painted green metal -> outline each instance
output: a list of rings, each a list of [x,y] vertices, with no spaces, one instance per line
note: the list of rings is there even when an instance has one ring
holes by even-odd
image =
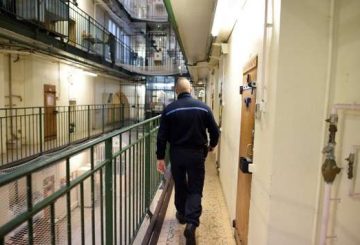
[[[33,197],[32,196],[32,179],[31,175],[27,175],[26,177],[27,185],[27,206],[28,210],[31,210],[32,208]],[[33,221],[32,217],[28,219],[29,238],[29,244],[33,244]]]
[[[182,40],[180,35],[176,21],[175,15],[172,7],[171,0],[163,0],[164,4],[168,14],[169,18],[169,20],[174,30],[178,41],[184,58],[186,64],[188,63],[188,59],[187,58]]]
[[[3,176],[0,180],[0,188],[4,188],[9,184],[22,178],[27,177],[27,197],[28,209],[0,227],[0,244],[4,244],[7,235],[25,222],[28,228],[36,230],[35,216],[45,209],[50,209],[49,230],[52,238],[47,243],[55,244],[59,242],[55,219],[55,205],[60,198],[66,197],[66,216],[65,220],[67,237],[67,244],[74,243],[76,236],[81,237],[81,244],[88,244],[91,236],[92,244],[129,244],[133,242],[143,220],[150,203],[155,186],[159,184],[154,183],[150,186],[150,176],[158,176],[154,167],[156,163],[155,154],[150,153],[155,149],[154,140],[159,124],[157,117],[108,134],[97,139],[57,154],[47,159],[35,163],[31,166],[26,166],[17,169],[12,173]],[[33,203],[32,198],[34,174],[57,164],[65,161],[66,183],[43,199]],[[72,157],[82,152],[90,152],[90,168],[76,177],[72,164]],[[80,191],[79,207],[80,212],[80,224],[78,229],[72,218],[73,209],[71,195],[78,187]],[[91,181],[91,219],[86,219],[85,207],[86,181]],[[129,145],[122,147],[124,135],[131,131],[135,133]],[[97,147],[105,143],[104,158],[93,157],[98,151]],[[117,151],[114,147],[113,138],[120,137],[120,147]],[[86,232],[85,226],[91,227],[91,234]],[[36,239],[29,244],[38,242],[39,237],[36,233]],[[71,232],[75,230],[80,230],[81,233]],[[100,212],[94,211],[100,206]],[[96,177],[100,174],[100,180]],[[117,177],[120,181],[114,181]],[[87,224],[88,220],[92,223]]]
[[[43,140],[43,134],[42,129],[43,131],[42,120],[43,122],[42,117],[42,107],[39,107],[39,131],[40,137],[39,139],[40,143],[39,141],[40,145],[40,152],[43,152],[43,145],[42,140],[43,142],[42,138]]]
[[[105,141],[105,159],[109,161],[109,162],[105,167],[105,212],[106,212],[105,216],[106,226],[105,224],[106,230],[106,244],[113,244],[113,232],[114,234],[113,225],[113,168],[112,163],[113,165],[112,156],[112,138],[110,138]]]
[[[85,208],[84,201],[84,182],[81,182],[80,185],[80,210],[81,228],[81,244],[84,245],[85,245],[85,225],[84,208]]]
[[[66,193],[66,199],[67,225],[67,232],[68,244],[70,245],[72,244],[72,240],[71,217],[71,189],[67,192]],[[66,159],[66,185],[69,187],[71,185],[70,178],[70,159],[68,156]]]
[[[91,218],[92,222],[91,226],[92,230],[92,245],[95,245],[95,191],[94,180],[95,182],[94,174],[91,174]],[[94,147],[93,145],[90,149],[90,161],[91,171],[94,171],[94,160],[95,162],[94,155]]]
[[[54,245],[56,244],[56,232],[55,227],[56,229],[55,222],[55,206],[53,202],[50,206],[50,213],[51,219],[50,223],[51,235],[51,244]]]
[[[151,171],[150,166],[151,168],[150,155],[150,144],[151,140],[150,137],[151,137],[149,133],[145,138],[145,206],[148,207],[149,207],[150,203],[150,191],[151,179],[150,181],[151,175]],[[146,123],[145,126],[145,131],[148,132],[150,131],[150,123]]]

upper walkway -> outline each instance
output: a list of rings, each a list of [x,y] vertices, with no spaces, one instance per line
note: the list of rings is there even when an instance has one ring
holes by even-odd
[[[82,10],[73,1],[53,0],[42,1],[24,0],[15,4],[15,1],[0,1],[0,25],[1,31],[0,36],[4,38],[0,40],[0,45],[4,47],[4,51],[13,52],[31,53],[36,52],[44,53],[55,57],[79,63],[83,65],[95,67],[100,70],[110,71],[115,75],[125,78],[138,75],[148,75],[151,70],[151,75],[176,74],[182,74],[187,72],[183,56],[173,31],[168,27],[161,31],[152,32],[128,23],[132,33],[120,32],[114,28],[110,29],[111,24],[115,24],[111,20],[100,22]],[[156,21],[154,9],[156,4],[148,10],[144,16],[138,6],[128,1],[122,1],[125,7],[131,12],[135,12],[139,15],[137,20],[148,21],[149,16]],[[162,5],[163,10],[157,15],[162,24],[167,22],[167,14],[164,6]],[[113,10],[104,4],[110,15],[114,15]],[[158,28],[157,23],[154,28]]]

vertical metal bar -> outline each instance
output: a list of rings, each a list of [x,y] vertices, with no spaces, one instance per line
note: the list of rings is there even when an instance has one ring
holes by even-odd
[[[150,205],[150,167],[151,163],[150,154],[150,142],[151,144],[150,137],[150,122],[148,122],[144,125],[145,127],[145,205],[146,209],[148,209]]]
[[[129,227],[129,241],[131,241],[132,235],[131,237],[132,231],[131,227],[132,229],[131,223],[133,215],[132,202],[132,195],[133,191],[132,180],[131,172],[132,174],[132,163],[131,146],[128,150],[129,157],[128,174],[129,179],[127,180],[129,181],[128,186],[129,193],[128,194],[129,215],[128,225]],[[129,138],[129,146],[131,143],[131,138]]]
[[[71,219],[71,189],[68,189],[67,194],[67,215],[67,223],[68,245],[70,245],[72,244]],[[70,159],[71,158],[67,157],[66,162],[66,182],[68,188],[70,185]]]
[[[37,21],[40,22],[40,0],[37,0]]]
[[[71,132],[70,128],[71,120],[71,112],[70,112],[71,110],[71,106],[68,106],[68,144],[72,143],[71,142]]]
[[[39,107],[39,133],[40,149],[40,153],[43,153],[43,140],[42,137],[43,139],[42,127],[43,129],[42,122],[42,107]]]
[[[135,232],[136,214],[136,201],[135,197],[136,191],[136,172],[135,152],[135,144],[132,148],[132,165],[133,163],[132,170],[132,177],[133,175],[132,182],[132,197],[133,213],[132,211],[133,217],[132,227],[133,231],[132,235],[134,238]]]
[[[108,162],[105,166],[105,210],[106,232],[106,244],[113,244],[113,171],[112,162],[113,164],[112,157],[112,138],[110,138],[105,141],[105,157]]]
[[[113,191],[114,195],[113,193],[114,202],[113,207],[114,213],[113,218],[114,216],[114,229],[113,227],[114,233],[114,244],[117,244],[117,158],[115,158],[114,157],[112,166],[113,168],[113,182],[114,180],[113,189],[114,189]]]
[[[103,193],[103,170],[101,167],[100,172],[100,212],[101,218],[100,222],[101,230],[101,244],[104,244],[104,210]]]
[[[127,213],[128,207],[128,192],[127,194],[128,185],[127,180],[128,182],[127,173],[127,149],[124,153],[125,158],[124,171],[124,191],[125,189],[124,206],[125,206],[124,213],[125,218],[124,223],[124,234],[125,244],[127,243],[128,233],[127,235],[128,226],[127,222],[129,215],[128,211]]]
[[[91,130],[90,121],[90,105],[88,105],[87,109],[87,113],[88,127],[88,137],[89,139],[91,135],[89,134],[91,133],[90,128]]]
[[[9,138],[8,137],[8,111],[9,110],[5,109],[5,130],[6,138],[5,142],[8,142]],[[10,150],[6,149],[6,163],[9,163],[9,151]]]
[[[91,208],[92,230],[92,244],[95,245],[95,193],[94,180],[95,182],[94,174],[92,174],[91,177],[91,201],[92,205]],[[94,146],[92,146],[90,150],[90,154],[91,154],[90,158],[91,170],[95,169],[94,168]]]
[[[81,244],[84,245],[85,245],[85,229],[84,212],[84,181],[80,183],[80,207],[81,225]]]
[[[125,126],[125,117],[124,113],[125,107],[124,109],[125,106],[126,105],[122,103],[121,106],[121,112],[122,126]]]
[[[139,127],[137,127],[136,130],[136,136],[137,142],[135,150],[136,152],[136,174],[137,178],[136,183],[137,190],[136,194],[137,206],[137,222],[139,226],[140,216],[140,198],[141,200],[140,192],[141,188],[140,181],[141,181],[139,167],[139,160],[140,162],[139,151],[140,148],[139,143]],[[138,231],[138,226],[137,229]]]
[[[4,153],[5,155],[4,149],[3,140],[2,140],[4,136],[3,133],[3,128],[2,121],[3,121],[1,117],[0,120],[0,140],[1,138],[0,144],[1,148],[0,149],[0,153],[1,159],[0,166],[4,165]]]
[[[123,180],[122,176],[123,172],[122,165],[122,158],[123,154],[120,154],[120,185],[119,187],[120,191],[119,196],[120,194],[119,207],[119,221],[120,219],[119,225],[120,231],[119,238],[120,244],[123,244],[122,237],[123,237],[122,234],[123,234],[122,229],[123,226],[122,225],[123,221],[122,214],[123,191],[122,184]],[[120,150],[121,152],[122,146],[122,134],[120,134]]]
[[[105,106],[103,103],[102,108],[102,133],[106,132],[105,131]]]
[[[51,227],[51,244],[54,245],[56,244],[56,237],[55,224],[56,226],[55,221],[55,204],[53,203],[51,203],[50,208],[50,215],[51,219],[50,221],[51,225],[50,229]]]
[[[31,210],[33,205],[32,188],[32,178],[31,174],[30,174],[26,176],[27,190],[27,210],[29,211]],[[33,243],[33,219],[32,217],[28,219],[28,237],[29,245],[32,245]]]

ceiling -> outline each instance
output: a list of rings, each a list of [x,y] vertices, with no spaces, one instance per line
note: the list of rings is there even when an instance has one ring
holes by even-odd
[[[213,17],[216,5],[216,0],[171,0],[172,9],[174,13],[180,36],[182,42],[185,50],[185,54],[187,58],[187,62],[189,66],[189,71],[193,80],[202,79],[203,73],[207,74],[207,71],[201,71],[208,69],[201,64],[200,74],[198,73],[198,69],[193,66],[201,62],[207,61],[212,40],[210,32],[212,27]]]

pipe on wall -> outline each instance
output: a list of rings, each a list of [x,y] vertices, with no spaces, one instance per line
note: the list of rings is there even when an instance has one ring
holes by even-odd
[[[326,182],[324,188],[323,208],[321,220],[320,234],[319,245],[326,245],[326,242],[329,237],[336,237],[334,236],[328,236],[327,233],[328,228],[328,224],[330,213],[331,190],[332,188],[333,182],[336,176],[341,170],[336,166],[335,158],[335,135],[337,130],[338,112],[339,110],[350,111],[360,111],[360,104],[353,103],[355,104],[334,104],[331,109],[331,113],[330,118],[326,121],[330,123],[329,130],[329,140],[323,151],[326,155],[326,159],[322,167],[322,170],[325,182]],[[353,152],[357,151],[353,146]]]

